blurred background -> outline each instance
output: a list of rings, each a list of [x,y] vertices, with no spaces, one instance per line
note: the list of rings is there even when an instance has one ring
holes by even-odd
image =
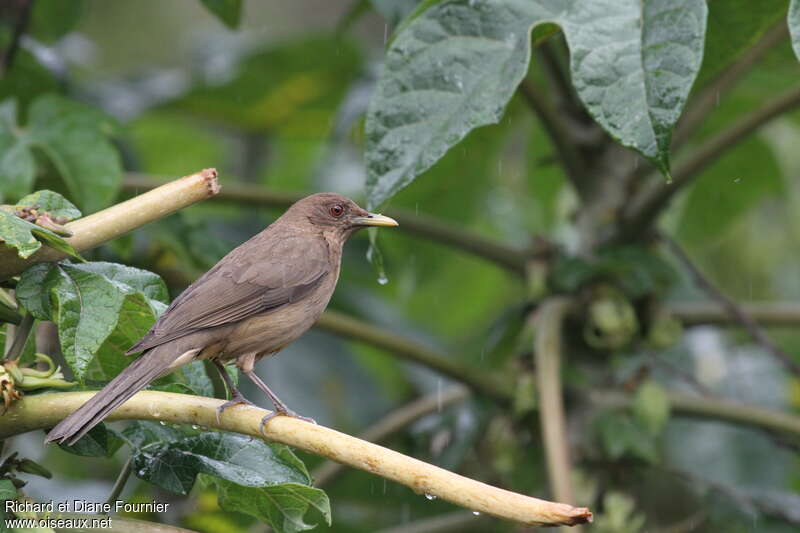
[[[40,94],[58,91],[103,110],[119,123],[114,142],[125,168],[119,200],[144,191],[152,184],[210,167],[218,169],[224,193],[86,254],[93,259],[119,262],[157,272],[175,295],[234,247],[265,227],[283,211],[280,202],[247,194],[257,188],[271,194],[334,191],[364,202],[363,121],[389,37],[415,1],[358,3],[300,0],[292,2],[245,1],[240,27],[230,30],[195,0],[112,2],[87,0],[76,10],[64,9],[66,33],[51,25],[24,39],[14,74],[0,82],[0,98],[17,97],[21,110]],[[800,524],[800,468],[796,446],[758,429],[673,415],[657,440],[628,438],[626,452],[614,457],[615,435],[626,427],[598,428],[591,404],[569,403],[578,497],[601,517],[589,530],[616,533],[647,531],[796,531]],[[324,425],[357,435],[396,409],[422,397],[429,399],[425,414],[399,428],[384,441],[389,447],[487,482],[541,497],[549,497],[539,425],[463,388],[456,381],[380,349],[315,329],[274,357],[259,362],[258,372],[290,407]],[[331,308],[390,330],[482,373],[506,368],[521,373],[531,370],[531,341],[523,333],[526,289],[523,279],[490,261],[403,231],[381,231],[377,244],[384,257],[386,281],[366,258],[369,243],[365,232],[350,241]],[[793,111],[769,123],[713,164],[670,208],[661,227],[679,241],[706,275],[736,301],[800,302],[800,113]],[[499,124],[477,129],[389,204],[521,248],[532,246],[539,235],[567,249],[576,247],[575,198],[539,121],[516,96]],[[769,408],[799,412],[800,384],[743,331],[724,324],[689,324],[665,350],[629,346],[601,356],[581,354],[566,368],[565,383],[575,388],[621,385],[643,368],[664,387],[693,394],[709,394]],[[324,481],[334,512],[333,526],[318,525],[316,530],[345,532],[520,531],[515,525],[476,516],[363,472],[347,469]],[[770,49],[753,69],[721,97],[688,141],[691,148],[732,123],[738,116],[798,82],[800,67],[786,38]],[[17,436],[11,446],[52,467],[54,480],[31,480],[27,492],[42,500],[70,497],[104,500],[125,458],[76,460],[61,450],[42,447],[40,433]],[[252,518],[219,510],[215,494],[197,488],[188,498],[157,492],[152,486],[133,479],[123,497],[175,502],[163,521],[206,532],[264,531]],[[682,305],[707,301],[678,263],[665,255],[675,274],[664,300]],[[788,322],[768,332],[790,354],[800,350],[798,328]],[[543,78],[541,62],[533,58],[531,78]],[[35,186],[65,192],[62,184],[43,181]],[[318,457],[300,454],[311,469],[321,463]],[[246,397],[263,397],[244,383]],[[61,1],[40,2],[58,10]]]

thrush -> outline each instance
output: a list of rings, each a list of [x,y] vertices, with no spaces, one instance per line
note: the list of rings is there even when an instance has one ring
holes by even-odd
[[[115,409],[154,380],[192,361],[208,359],[214,363],[230,391],[231,399],[218,409],[217,418],[227,408],[240,403],[251,404],[239,391],[224,368],[224,364],[233,364],[270,398],[276,410],[262,419],[262,428],[275,415],[299,416],[288,408],[254,372],[254,365],[262,357],[275,354],[302,335],[317,321],[329,302],[339,277],[343,247],[348,238],[358,229],[369,226],[397,226],[397,222],[389,217],[368,212],[346,197],[331,193],[320,193],[301,199],[264,230],[233,250],[177,297],[143,338],[128,350],[128,354],[144,352],[87,402],[48,432],[46,442],[74,443]]]

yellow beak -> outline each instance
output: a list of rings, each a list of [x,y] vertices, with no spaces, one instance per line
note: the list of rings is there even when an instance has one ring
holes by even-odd
[[[352,220],[354,224],[366,226],[387,227],[394,227],[399,225],[397,221],[389,217],[379,214],[371,213],[365,216],[355,217]]]

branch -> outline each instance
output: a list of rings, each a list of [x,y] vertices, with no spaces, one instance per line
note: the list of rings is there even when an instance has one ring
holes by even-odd
[[[719,133],[703,144],[692,154],[678,163],[673,170],[673,183],[666,184],[659,180],[644,188],[631,202],[622,221],[622,235],[618,235],[617,239],[641,233],[649,228],[659,215],[667,206],[676,193],[689,184],[707,167],[715,161],[729,149],[744,139],[766,123],[800,105],[800,87],[795,87],[769,102],[762,107],[741,118],[727,129]]]
[[[561,376],[562,326],[570,306],[569,300],[564,297],[554,297],[543,302],[533,316],[535,330],[534,351],[536,366],[536,382],[539,401],[539,413],[549,477],[552,491],[555,498],[567,502],[574,501],[566,426],[565,410],[563,405]]]
[[[585,164],[582,156],[576,147],[575,143],[561,118],[553,109],[550,104],[542,95],[542,89],[536,87],[525,78],[518,87],[519,93],[538,117],[550,138],[570,180],[578,192],[582,191],[581,183],[585,175]]]
[[[756,322],[769,327],[797,327],[800,323],[800,304],[793,302],[750,302],[738,304],[739,308]],[[667,305],[669,312],[680,320],[685,325],[691,326],[705,324],[724,326],[734,324],[735,318],[717,302],[672,302]]]
[[[680,393],[668,392],[668,397],[672,412],[689,417],[716,419],[772,432],[786,433],[800,438],[800,417],[779,411],[717,398],[694,396]],[[586,397],[592,404],[600,407],[617,408],[628,408],[633,405],[633,399],[631,395],[622,391],[608,390],[589,391]]]
[[[390,209],[385,213],[398,221],[399,229],[461,250],[494,263],[513,272],[523,274],[526,252],[513,247],[479,235],[430,216],[400,209]],[[303,197],[303,193],[293,193],[267,190],[263,187],[233,183],[225,185],[214,201],[272,208],[284,209]],[[129,173],[123,181],[123,190],[134,192],[151,190],[159,186],[159,182],[150,177],[144,175]]]
[[[146,193],[98,212],[66,224],[67,228],[73,233],[73,237],[65,239],[79,252],[93,248],[145,224],[167,216],[187,206],[215,195],[219,192],[216,169],[206,169],[205,170],[162,185]],[[67,256],[50,247],[44,246],[27,259],[20,258],[14,250],[5,247],[0,250],[0,280],[17,275],[28,267],[41,262],[59,261]]]
[[[531,525],[569,525],[591,521],[592,515],[589,509],[541,500],[501,489],[464,477],[393,451],[309,422],[289,417],[276,417],[268,423],[263,436],[260,432],[260,421],[269,411],[248,406],[237,406],[226,411],[221,422],[217,422],[216,410],[225,400],[154,391],[144,391],[138,393],[110,415],[107,420],[136,419],[162,421],[169,423],[199,425],[269,439],[361,469],[407,486],[421,494],[429,494],[471,510]],[[0,417],[0,438],[53,426],[93,396],[95,392],[72,392],[28,396],[12,405],[7,416]]]
[[[460,402],[469,397],[469,390],[459,385],[448,387],[444,392],[430,394],[417,399],[392,411],[358,435],[359,439],[375,443],[383,443],[403,429],[416,421],[429,414]],[[344,468],[343,464],[327,461],[315,469],[311,474],[316,486],[321,487],[330,483],[343,472]]]
[[[754,340],[766,350],[790,372],[796,376],[800,376],[800,364],[784,351],[768,337],[764,330],[731,299],[719,290],[697,267],[678,243],[667,236],[661,235],[662,239],[673,254],[687,270],[693,279],[696,286],[708,294],[710,298],[718,302],[720,306],[726,310],[731,317],[743,326]]]
[[[789,37],[788,26],[785,20],[781,20],[768,30],[755,45],[748,49],[733,63],[729,66],[691,100],[691,104],[677,123],[671,146],[673,152],[685,143],[710,112],[718,106],[720,94],[726,92],[730,89],[778,44]]]
[[[389,351],[402,358],[422,365],[465,384],[480,394],[505,402],[511,400],[511,392],[507,382],[484,370],[467,366],[459,362],[453,357],[423,345],[415,341],[389,331],[337,312],[328,310],[324,313],[316,325],[320,328],[357,341],[366,343]]]

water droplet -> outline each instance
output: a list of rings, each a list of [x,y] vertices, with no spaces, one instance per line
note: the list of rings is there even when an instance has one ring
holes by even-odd
[[[472,511],[472,514],[476,516],[480,516],[482,514],[478,511]]]
[[[735,184],[736,183],[739,183],[741,180],[742,179],[738,177],[733,180]]]
[[[146,472],[144,471],[146,470],[142,469],[138,471],[138,476],[144,476]]]
[[[191,426],[193,430],[199,430],[200,428],[200,426],[192,424],[194,425]]]
[[[381,271],[378,275],[377,282],[381,285],[386,285],[389,281],[389,280],[385,272]]]
[[[427,493],[426,493],[423,495],[427,498],[425,499],[431,500],[431,501],[436,499],[437,498],[435,495]]]
[[[166,426],[166,422],[162,420],[158,422],[160,423],[159,424],[163,426]]]

